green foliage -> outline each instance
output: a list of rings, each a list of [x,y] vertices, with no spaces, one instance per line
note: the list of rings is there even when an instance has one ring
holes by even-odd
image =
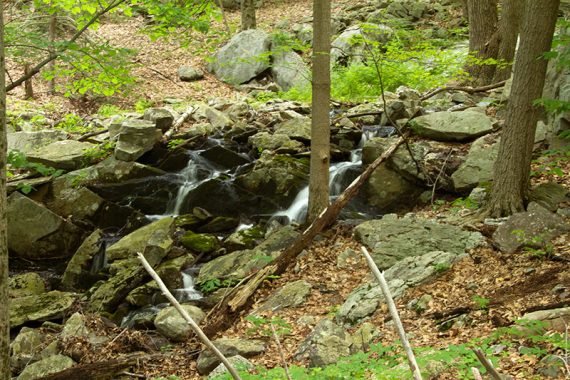
[[[146,99],[139,99],[135,104],[135,111],[139,113],[143,113],[146,109],[153,107],[155,104],[152,100]]]
[[[473,301],[477,306],[480,310],[487,310],[490,304],[491,300],[489,299],[478,295],[474,295],[472,298]]]
[[[104,117],[109,117],[120,114],[124,111],[122,109],[114,105],[110,104],[102,104],[97,111],[97,115]]]
[[[64,116],[55,126],[55,128],[60,129],[68,133],[75,134],[82,134],[90,132],[90,129],[85,122],[83,118],[78,115],[71,113]]]
[[[254,326],[246,331],[247,335],[252,335],[257,334],[263,336],[269,337],[273,336],[272,325],[277,335],[285,335],[291,333],[291,327],[286,321],[279,317],[266,318],[257,316],[252,314],[244,318]]]
[[[534,177],[541,175],[553,175],[563,178],[565,175],[563,168],[567,163],[570,156],[570,146],[566,146],[559,149],[544,150],[539,158],[532,162],[537,165],[537,170],[531,170],[530,175]],[[568,133],[562,133],[561,136],[570,136],[570,131],[565,131]]]
[[[434,265],[434,269],[435,269],[437,273],[442,273],[450,269],[451,267],[452,266],[448,263],[438,263]]]
[[[182,144],[187,140],[181,139],[173,139],[169,141],[168,142],[167,146],[169,150],[173,150],[177,148],[177,147]]]
[[[113,141],[108,141],[99,144],[91,148],[84,150],[83,155],[83,161],[85,166],[91,165],[101,161],[111,155],[115,148],[116,143]]]
[[[215,279],[210,279],[203,282],[199,284],[200,291],[206,294],[211,293],[221,288],[225,288],[232,287],[238,284],[242,280],[238,279],[227,279],[221,280],[217,278],[213,278]]]
[[[460,197],[453,201],[451,204],[452,207],[458,209],[467,209],[472,210],[476,209],[480,207],[478,203],[471,198],[470,197],[462,198]]]
[[[43,165],[43,164],[28,161],[25,154],[16,150],[10,150],[7,155],[7,177],[9,178],[15,176],[14,171],[29,171],[33,174],[37,174],[41,176],[49,176],[56,177],[63,174],[63,170],[57,169]],[[27,194],[34,190],[32,186],[26,183],[18,184],[18,189],[25,194]]]
[[[554,253],[554,247],[551,243],[547,242],[543,235],[527,236],[525,230],[516,229],[511,232],[516,238],[523,246],[522,251],[527,254],[536,259],[542,259],[552,257]]]

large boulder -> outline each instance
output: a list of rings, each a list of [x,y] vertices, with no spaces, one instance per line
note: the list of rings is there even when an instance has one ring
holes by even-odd
[[[76,294],[57,291],[50,291],[50,292],[37,295],[32,295],[24,297],[11,299],[9,303],[9,309],[10,327],[13,328],[30,321],[46,321],[56,319],[61,319],[72,307],[76,299]]]
[[[107,260],[110,262],[120,259],[124,259],[136,257],[136,253],[147,251],[149,247],[161,248],[156,251],[158,257],[147,257],[150,261],[151,265],[156,265],[167,255],[173,245],[173,241],[171,235],[174,224],[174,218],[170,217],[166,217],[138,229],[124,237],[114,244],[107,248],[106,253]]]
[[[180,314],[176,308],[170,306],[163,309],[159,312],[154,321],[154,324],[158,332],[172,341],[179,342],[185,341],[191,334],[192,330],[188,323]],[[189,314],[196,324],[200,324],[206,315],[202,310],[195,306],[189,305],[181,305],[184,310]]]
[[[350,355],[350,350],[353,343],[353,339],[345,329],[339,326],[329,319],[322,319],[313,330],[301,344],[295,356],[295,360],[309,359],[309,366],[314,367],[321,367],[338,362],[340,358]]]
[[[212,129],[213,130],[206,134],[211,134],[216,131],[220,131],[229,128],[234,125],[233,120],[225,113],[215,108],[205,104],[201,103],[196,105],[196,108],[192,114],[192,118],[197,121],[207,120],[211,126]],[[195,125],[193,129],[197,128]]]
[[[27,327],[23,327],[15,338],[10,342],[10,353],[11,351],[10,361],[11,367],[18,372],[27,365],[41,359],[41,351],[45,345],[46,335],[42,334],[39,330]]]
[[[166,132],[172,125],[174,121],[174,117],[171,111],[165,108],[149,108],[144,111],[143,119],[154,123],[156,128],[160,129],[162,132]]]
[[[46,292],[46,288],[45,283],[43,279],[40,275],[35,272],[26,272],[28,273],[17,274],[19,275],[10,276],[8,284],[8,290],[9,298],[16,298],[28,296],[33,295],[39,295]]]
[[[262,30],[250,29],[241,32],[233,36],[230,41],[217,52],[212,63],[208,69],[219,78],[226,82],[233,84],[242,84],[252,79],[264,71],[269,68],[269,58],[268,54],[270,46],[270,38],[268,34]]]
[[[60,372],[72,367],[76,364],[69,356],[58,354],[46,358],[31,364],[24,369],[17,378],[17,380],[32,380],[39,379],[52,374]]]
[[[67,257],[73,254],[81,241],[82,230],[70,222],[57,215],[40,204],[24,196],[18,192],[14,192],[8,197],[7,204],[8,244],[10,249],[16,256],[32,260]]]
[[[83,220],[93,217],[104,203],[104,199],[92,191],[84,187],[76,188],[66,185],[66,181],[59,181],[53,185],[50,199],[46,201],[46,205],[53,211],[59,215],[65,217],[71,217],[75,220]]]
[[[266,349],[265,343],[260,340],[249,340],[233,338],[221,338],[212,342],[227,358],[239,355],[246,358],[263,353]],[[215,368],[220,362],[219,358],[214,353],[209,350],[203,350],[200,354],[197,360],[197,369],[200,374],[207,374]]]
[[[297,140],[303,142],[310,142],[311,138],[311,119],[307,117],[295,117],[280,123],[275,126],[275,134],[284,134],[288,136],[292,139]]]
[[[227,278],[236,279],[240,279],[245,277],[253,271],[263,268],[279,255],[279,251],[290,245],[299,235],[292,226],[286,226],[273,233],[262,243],[255,248],[250,250],[243,250],[233,252],[210,261],[202,266],[195,282],[202,283],[214,279],[223,279]]]
[[[292,154],[301,152],[305,150],[305,146],[302,142],[291,139],[288,135],[279,133],[271,134],[265,131],[261,131],[248,138],[248,141],[257,152],[262,152],[266,150],[271,150],[281,154]]]
[[[305,302],[311,291],[312,285],[304,280],[300,280],[289,283],[285,285],[274,293],[254,311],[256,313],[266,311],[274,312],[282,309],[299,306]]]
[[[501,251],[508,253],[512,253],[523,247],[528,247],[536,249],[542,249],[554,238],[566,232],[570,231],[570,227],[566,221],[560,216],[551,212],[535,202],[531,202],[528,207],[526,212],[514,213],[506,222],[499,226],[493,235],[493,239]]]
[[[365,222],[356,227],[354,231],[355,238],[360,242],[371,248],[371,254],[375,262],[381,270],[386,269],[407,257],[417,257],[433,251],[441,251],[458,254],[463,253],[467,250],[483,244],[484,240],[482,234],[475,232],[467,232],[456,226],[442,224],[412,216],[408,216],[401,218],[393,214],[389,214],[378,220],[373,220]]]
[[[367,53],[365,42],[367,40],[381,45],[386,43],[391,39],[394,34],[393,29],[384,25],[365,23],[359,25],[355,25],[348,28],[337,37],[331,44],[331,62],[336,63],[345,64],[355,62],[363,62]]]
[[[310,69],[299,55],[293,51],[280,52],[273,49],[273,62],[271,68],[271,72],[275,82],[285,91],[287,91],[293,88],[302,89],[308,88],[310,84]]]
[[[97,229],[88,236],[77,250],[69,262],[66,268],[61,281],[61,287],[66,290],[76,290],[86,289],[94,283],[96,278],[90,271],[95,256],[101,253],[101,241],[103,234],[101,230]]]
[[[86,161],[85,156],[85,152],[96,146],[94,144],[72,140],[65,140],[63,141],[58,141],[37,149],[29,153],[27,157],[29,161],[41,163],[47,166],[58,169],[69,170],[74,170],[79,168],[84,165]]]
[[[117,142],[114,153],[115,158],[122,161],[135,161],[145,153],[151,150],[155,144],[160,140],[162,134],[154,122],[146,120],[134,119],[128,119],[123,121],[119,129]]]
[[[28,154],[39,148],[43,147],[55,142],[65,140],[67,139],[67,134],[63,131],[54,129],[52,130],[44,130],[32,132],[13,132],[7,134],[8,151],[16,150]]]
[[[439,141],[468,141],[489,133],[493,131],[494,120],[481,112],[470,110],[459,112],[447,112],[449,111],[436,112],[415,118],[411,123],[414,133],[422,137],[433,139]]]
[[[477,139],[472,145],[465,159],[465,161],[451,176],[454,189],[459,192],[465,192],[471,190],[482,183],[492,181],[493,177],[493,167],[498,155],[500,139],[495,135],[488,135]]]

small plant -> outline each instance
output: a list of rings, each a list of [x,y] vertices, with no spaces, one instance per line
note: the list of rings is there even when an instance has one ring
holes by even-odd
[[[213,278],[215,279],[210,279],[203,282],[199,284],[200,289],[203,294],[211,293],[221,288],[225,288],[232,287],[238,284],[242,280],[238,279],[227,279],[221,280],[217,278]]]
[[[551,243],[546,241],[544,235],[538,235],[529,237],[524,230],[517,229],[510,232],[516,237],[517,241],[523,245],[522,250],[524,253],[528,254],[533,258],[538,259],[542,259],[552,257],[554,254],[554,247]]]
[[[463,208],[473,210],[479,208],[479,204],[469,197],[463,198],[460,197],[455,200],[451,203],[452,207],[457,208]]]
[[[175,149],[186,141],[187,140],[181,139],[173,139],[168,142],[167,146],[169,150],[173,150]]]
[[[291,333],[291,327],[286,321],[279,317],[273,317],[269,319],[261,317],[254,315],[250,315],[244,318],[254,326],[245,332],[249,335],[257,334],[269,337],[273,335],[272,326],[275,331],[276,335],[285,335]]]
[[[116,143],[113,141],[108,141],[99,144],[91,148],[84,150],[83,155],[83,162],[85,166],[87,166],[101,161],[109,156],[113,151],[115,147]]]
[[[90,128],[80,116],[72,113],[65,115],[55,126],[55,128],[60,129],[68,133],[77,134],[82,134],[90,132]]]
[[[135,103],[135,108],[136,112],[141,113],[142,113],[147,109],[152,107],[156,104],[151,100],[143,99],[139,100]]]
[[[447,263],[441,262],[443,263],[438,263],[434,265],[434,270],[435,268],[436,273],[442,273],[450,269],[451,267],[452,266],[448,263]]]
[[[474,295],[472,298],[473,301],[480,310],[488,310],[491,300],[487,298],[478,295]]]
[[[97,114],[103,117],[109,117],[120,114],[124,111],[123,110],[116,106],[111,104],[102,104],[97,111]]]
[[[59,176],[63,174],[63,170],[57,169],[40,164],[42,163],[29,162],[25,154],[19,151],[15,150],[11,150],[7,156],[7,163],[9,168],[18,170],[31,171],[36,173],[42,176],[51,176],[55,177]],[[9,176],[14,176],[11,172]]]

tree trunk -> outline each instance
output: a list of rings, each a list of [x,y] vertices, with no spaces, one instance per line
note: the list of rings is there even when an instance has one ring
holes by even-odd
[[[491,83],[493,79],[496,65],[482,64],[482,61],[491,58],[496,58],[499,47],[499,40],[497,30],[498,17],[497,0],[468,0],[469,26],[469,53],[479,61],[470,65],[466,68],[473,79],[473,83],[477,85],[486,85]]]
[[[33,99],[34,97],[33,84],[32,77],[30,77],[25,81],[24,85],[25,93],[25,99]],[[31,68],[29,63],[24,64],[24,75],[28,76],[30,73]]]
[[[329,205],[329,176],[330,154],[330,89],[331,85],[330,76],[330,49],[331,17],[330,0],[313,0],[313,42],[312,95],[311,151],[310,162],[309,196],[307,216],[307,221],[312,222]]]
[[[48,33],[48,37],[50,42],[49,50],[51,54],[55,53],[54,44],[56,39],[57,23],[57,16],[54,12],[50,17]],[[50,79],[48,85],[48,90],[51,95],[55,95],[55,77]],[[48,63],[48,70],[54,71],[55,67],[55,60]]]
[[[256,8],[255,4],[256,0],[241,0],[241,30],[254,29],[256,28]]]
[[[490,200],[486,210],[493,216],[504,216],[523,210],[529,186],[530,166],[536,126],[540,111],[539,107],[533,106],[533,101],[541,97],[544,85],[546,71],[548,61],[541,56],[550,50],[560,0],[527,0],[522,23],[519,49],[516,54],[513,83],[510,97],[507,107],[507,113],[505,125],[502,132],[497,161],[494,168],[494,181]]]
[[[502,7],[501,18],[499,22],[499,33],[500,43],[497,58],[501,64],[496,70],[493,82],[499,82],[510,78],[512,70],[512,63],[515,55],[516,45],[518,37],[523,7],[520,2],[520,0],[502,0]],[[504,63],[507,65],[503,67]]]
[[[0,347],[0,380],[10,380],[11,374],[9,359],[9,351],[10,335],[8,304],[8,259],[7,236],[6,207],[6,160],[7,148],[6,125],[6,110],[5,71],[4,32],[3,15],[0,11],[0,74],[0,115],[0,306]],[[0,9],[4,9],[4,1],[0,0]]]

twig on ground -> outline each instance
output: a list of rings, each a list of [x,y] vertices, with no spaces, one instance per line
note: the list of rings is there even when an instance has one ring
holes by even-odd
[[[389,288],[384,276],[380,271],[365,247],[362,245],[361,250],[365,257],[371,270],[379,283],[387,303],[389,310],[406,353],[411,372],[415,380],[422,380],[421,373],[402,324],[395,304]]]
[[[137,252],[137,255],[142,264],[145,269],[157,283],[161,291],[180,314],[187,322],[199,338],[220,360],[234,379],[241,380],[241,378],[236,370],[227,359],[204,333],[191,317],[170,292],[160,277],[154,270],[141,252]]]
[[[461,91],[466,92],[470,94],[478,92],[490,91],[489,90],[504,86],[507,81],[505,80],[500,82],[481,87],[459,86],[451,86],[441,87],[434,90],[422,96],[419,100],[426,100],[442,92],[447,91]]]
[[[191,116],[194,111],[194,107],[191,106],[187,108],[187,109],[173,124],[170,128],[169,130],[164,133],[164,138],[167,140],[171,137],[186,120]]]
[[[280,341],[277,334],[275,329],[272,323],[270,323],[270,327],[272,331],[273,337],[277,345],[278,350],[283,366],[285,373],[286,376],[288,380],[292,380],[291,376],[290,375],[289,370]]]
[[[491,362],[485,356],[483,352],[479,349],[473,349],[473,351],[477,357],[478,359],[485,368],[491,377],[495,380],[503,380],[503,377],[497,371],[493,366]]]

